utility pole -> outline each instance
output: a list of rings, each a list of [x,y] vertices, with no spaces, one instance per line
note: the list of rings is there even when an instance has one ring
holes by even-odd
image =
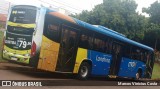
[[[8,13],[6,14],[8,14],[11,6],[11,2],[9,2],[8,11]]]

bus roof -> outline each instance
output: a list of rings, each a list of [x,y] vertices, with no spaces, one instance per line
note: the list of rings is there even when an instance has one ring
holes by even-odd
[[[76,22],[77,24],[85,28],[95,31],[100,33],[111,37],[119,40],[123,42],[124,42],[137,46],[150,51],[154,51],[153,48],[150,47],[137,42],[129,39],[124,36],[122,36],[118,34],[114,33],[116,32],[108,31],[109,29],[108,30],[104,30],[103,28],[96,27],[92,25],[77,19],[73,18]],[[107,29],[106,27],[105,29]]]

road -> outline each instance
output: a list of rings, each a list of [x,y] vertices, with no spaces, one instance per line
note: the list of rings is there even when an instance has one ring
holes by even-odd
[[[111,89],[109,88],[116,89],[127,89],[125,88],[136,89],[140,87],[138,86],[117,86],[118,81],[116,79],[98,78],[90,78],[89,80],[85,81],[81,81],[76,79],[74,75],[69,74],[55,73],[48,72],[36,70],[32,68],[26,66],[16,65],[18,64],[4,63],[0,63],[0,80],[12,80],[17,81],[21,80],[26,81],[42,81],[42,84],[49,85],[53,85],[55,86],[38,87],[24,87],[22,88],[31,89],[48,89],[52,88],[57,89],[64,89],[62,88],[71,89],[98,89],[107,89],[105,88]],[[160,87],[158,86],[141,86],[141,88],[149,89],[153,88],[155,89],[159,89]],[[21,89],[22,87],[0,87],[0,88],[5,89],[11,89],[9,88],[16,89]],[[130,80],[124,80],[121,82],[130,82]],[[110,86],[104,86],[106,85],[112,85]]]

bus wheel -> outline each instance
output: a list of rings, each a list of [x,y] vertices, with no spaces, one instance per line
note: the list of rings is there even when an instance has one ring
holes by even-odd
[[[139,80],[141,77],[141,72],[139,70],[136,74],[136,80]]]
[[[80,67],[79,70],[78,75],[78,79],[82,80],[86,80],[90,74],[91,68],[91,67],[87,62],[83,62]]]

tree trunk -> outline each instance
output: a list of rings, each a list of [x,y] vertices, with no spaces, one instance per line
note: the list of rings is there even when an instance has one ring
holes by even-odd
[[[155,45],[155,51],[157,47],[157,42],[158,38],[156,38]]]

